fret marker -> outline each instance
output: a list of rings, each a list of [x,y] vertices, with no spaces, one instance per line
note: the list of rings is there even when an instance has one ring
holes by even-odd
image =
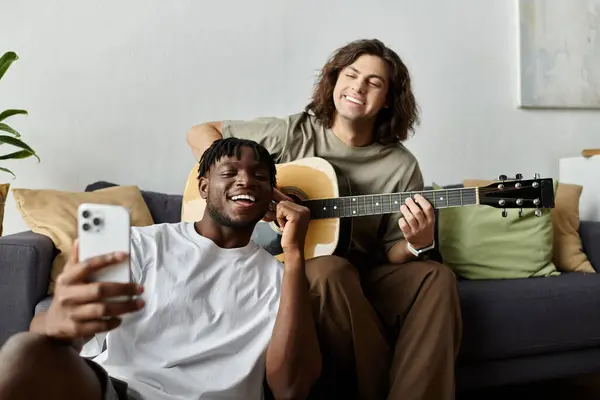
[[[356,198],[353,198],[352,201],[356,201]]]
[[[353,214],[356,214],[356,210],[355,211],[354,209]]]
[[[441,199],[443,202],[444,198],[445,197],[440,197],[440,201]]]
[[[337,206],[334,206],[334,209],[337,209]]]
[[[323,207],[323,210],[326,210],[326,207]]]
[[[379,203],[377,201],[376,206],[379,206]]]
[[[394,204],[398,204],[398,201],[395,201]]]

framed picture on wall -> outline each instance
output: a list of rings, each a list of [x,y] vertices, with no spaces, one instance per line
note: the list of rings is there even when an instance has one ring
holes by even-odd
[[[600,109],[600,0],[518,0],[519,34],[519,63],[520,71],[519,106],[525,108],[567,108]]]

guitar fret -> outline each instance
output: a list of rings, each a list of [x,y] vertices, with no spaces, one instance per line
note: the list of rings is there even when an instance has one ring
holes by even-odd
[[[356,202],[357,214],[363,216],[361,215],[366,215],[366,211],[364,207],[364,198],[363,200],[362,198],[363,202],[361,202],[361,198],[359,197]]]
[[[401,201],[401,196],[398,194],[393,194],[391,195],[394,205],[392,208],[394,212],[396,212],[400,211]]]

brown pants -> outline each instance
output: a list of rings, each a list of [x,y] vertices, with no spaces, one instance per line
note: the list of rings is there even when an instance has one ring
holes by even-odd
[[[306,267],[323,359],[323,373],[310,398],[366,399],[439,400],[454,399],[455,387],[454,368],[462,333],[462,324],[456,278],[445,265],[432,261],[380,266],[360,272],[345,259],[333,256],[327,256],[309,260]]]

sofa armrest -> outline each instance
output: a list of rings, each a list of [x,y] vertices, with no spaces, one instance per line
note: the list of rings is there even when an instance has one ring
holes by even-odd
[[[590,262],[596,271],[596,272],[600,272],[600,222],[594,221],[581,221],[580,224],[579,231],[583,246],[583,250],[586,254]]]
[[[56,253],[54,244],[50,238],[30,231],[26,231],[17,234],[0,237],[0,346],[14,333],[28,330],[30,322],[33,316],[36,304],[46,296],[50,278],[51,265]]]

